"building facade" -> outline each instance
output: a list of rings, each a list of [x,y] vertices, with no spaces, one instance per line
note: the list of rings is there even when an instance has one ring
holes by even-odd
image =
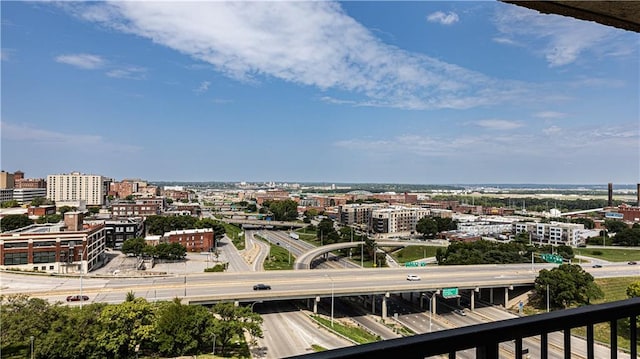
[[[82,222],[82,214],[77,212],[65,213],[65,224],[33,225],[9,232],[0,233],[0,268],[7,269],[17,269],[27,271],[38,271],[50,273],[66,273],[85,274],[101,265],[104,261],[105,239],[104,225],[84,226]]]
[[[22,204],[29,203],[37,198],[44,198],[47,196],[47,192],[45,188],[15,188],[13,191],[13,199],[17,201],[18,203]]]
[[[212,251],[214,247],[214,233],[212,229],[208,228],[202,229],[178,230],[164,233],[162,240],[166,241],[169,243],[178,243],[184,246],[188,252],[197,252]]]
[[[66,202],[83,201],[90,206],[100,206],[106,203],[110,180],[105,177],[97,175],[88,175],[77,172],[73,172],[69,174],[60,174],[47,176],[47,198],[56,202]]]
[[[157,203],[131,203],[119,202],[111,205],[111,211],[113,217],[141,217],[154,215],[158,215],[161,213],[161,209]]]
[[[561,245],[576,246],[579,244],[581,231],[584,231],[584,224],[572,223],[552,222],[548,223],[528,222],[517,222],[512,224],[512,233],[518,234],[526,232],[530,234],[532,243],[533,242],[540,244]]]
[[[0,171],[0,189],[13,189],[15,186],[15,182],[14,175],[15,174],[4,171]]]
[[[376,209],[371,212],[371,232],[383,234],[396,234],[401,235],[406,234],[410,235],[415,234],[417,222],[422,218],[430,214],[430,210],[426,208],[396,207],[390,207],[392,208]]]

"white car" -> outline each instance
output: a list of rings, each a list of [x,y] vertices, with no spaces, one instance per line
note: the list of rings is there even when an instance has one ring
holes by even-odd
[[[420,276],[414,274],[411,274],[407,275],[407,280],[410,281],[417,281],[421,280]]]

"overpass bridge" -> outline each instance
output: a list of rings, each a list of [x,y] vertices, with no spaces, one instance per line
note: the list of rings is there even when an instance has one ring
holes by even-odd
[[[227,223],[233,224],[237,224],[254,226],[259,228],[276,227],[299,228],[303,228],[309,225],[308,224],[299,222],[282,221],[251,219],[227,218],[217,219]]]
[[[349,248],[358,248],[364,244],[363,240],[354,242],[344,242],[320,246],[306,252],[298,257],[294,263],[293,269],[311,269],[311,264],[314,259],[318,257],[326,254],[332,251]],[[433,244],[428,242],[422,241],[376,240],[376,247],[397,247],[420,246],[437,246],[437,244]]]

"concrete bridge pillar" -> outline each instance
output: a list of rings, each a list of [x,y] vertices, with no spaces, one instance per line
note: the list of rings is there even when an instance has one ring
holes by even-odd
[[[470,310],[473,311],[475,310],[475,290],[471,290],[470,295]]]
[[[412,302],[413,300],[413,292],[409,292],[409,302]]]
[[[383,295],[382,298],[381,310],[382,318],[383,320],[387,318],[387,295]]]
[[[424,307],[424,300],[425,296],[424,293],[421,293],[419,299],[420,308],[423,309]]]
[[[372,314],[375,314],[375,295],[372,295],[371,298],[372,310],[371,308]]]
[[[315,298],[313,304],[313,313],[316,314],[317,314],[318,304],[319,300],[320,302],[320,298],[319,296]]]
[[[493,302],[493,289],[495,288],[491,287],[493,288],[489,288],[489,303],[492,304],[493,304],[494,300]]]
[[[504,290],[504,308],[506,309],[508,307],[509,297],[509,290],[513,288],[514,287],[505,287]]]
[[[434,293],[431,297],[431,314],[436,313],[436,296]]]

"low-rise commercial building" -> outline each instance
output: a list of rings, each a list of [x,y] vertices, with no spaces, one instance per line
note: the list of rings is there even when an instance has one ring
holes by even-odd
[[[27,271],[41,271],[51,273],[70,273],[85,274],[104,263],[105,239],[104,225],[84,225],[82,212],[67,212],[65,216],[64,224],[33,225],[5,233],[0,233],[0,268],[7,269],[17,269]]]
[[[512,224],[512,233],[517,234],[526,232],[530,234],[532,243],[533,242],[540,244],[562,245],[575,246],[579,244],[581,238],[579,234],[584,230],[584,224],[572,223],[552,222],[548,223],[528,222],[517,222]]]
[[[177,231],[166,232],[161,240],[170,243],[178,243],[184,246],[188,252],[196,252],[211,251],[215,247],[214,238],[214,231],[210,228],[204,228],[201,229],[175,230]]]

